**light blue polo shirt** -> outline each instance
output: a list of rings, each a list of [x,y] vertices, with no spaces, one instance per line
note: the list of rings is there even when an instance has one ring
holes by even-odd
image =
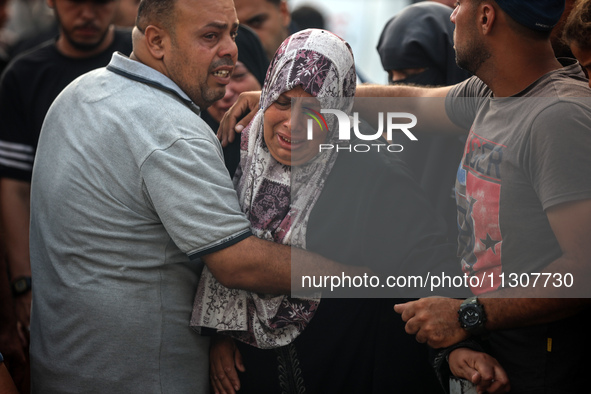
[[[61,93],[50,108],[43,126],[33,172],[31,200],[31,262],[33,273],[33,308],[31,324],[31,358],[33,391],[41,393],[195,393],[208,392],[208,340],[188,328],[192,304],[202,264],[199,256],[230,245],[250,236],[250,224],[240,210],[236,194],[223,161],[221,145],[212,131],[199,116],[199,109],[174,82],[154,69],[115,53],[109,65],[79,77]]]

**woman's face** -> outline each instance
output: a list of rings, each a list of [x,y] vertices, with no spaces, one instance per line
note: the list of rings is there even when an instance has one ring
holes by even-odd
[[[264,114],[264,140],[272,156],[280,163],[291,166],[304,164],[316,156],[319,152],[319,145],[326,141],[327,130],[321,130],[317,123],[313,121],[313,140],[307,140],[307,120],[312,118],[305,116],[306,108],[310,108],[315,111],[320,111],[320,104],[315,98],[313,105],[310,100],[305,100],[305,103],[297,102],[292,106],[291,99],[298,97],[314,97],[299,86],[284,93],[272,104],[268,107]]]
[[[248,91],[254,91],[261,90],[261,86],[256,78],[246,67],[242,62],[237,61],[236,66],[228,84],[223,98],[213,103],[208,109],[209,114],[219,123],[225,113],[237,100],[240,93]]]

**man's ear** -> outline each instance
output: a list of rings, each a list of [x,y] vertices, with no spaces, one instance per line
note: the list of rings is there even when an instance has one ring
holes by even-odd
[[[496,18],[496,13],[495,9],[490,3],[484,3],[479,7],[478,11],[479,25],[483,34],[490,34],[494,25]]]
[[[286,0],[282,0],[279,5],[279,11],[281,15],[281,19],[283,23],[283,26],[287,28],[289,25],[291,21],[291,15],[289,11],[287,2]]]
[[[156,26],[152,25],[148,25],[145,29],[144,35],[145,35],[146,46],[152,57],[158,60],[162,60],[164,56],[166,49],[169,44],[170,39],[169,35],[166,30]]]

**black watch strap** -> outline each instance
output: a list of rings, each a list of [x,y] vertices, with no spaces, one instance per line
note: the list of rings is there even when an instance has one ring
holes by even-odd
[[[13,296],[17,297],[23,295],[27,293],[31,290],[32,286],[32,282],[31,277],[27,276],[23,276],[15,279],[11,282],[11,288]]]
[[[458,319],[462,328],[463,328],[473,335],[483,335],[486,331],[484,327],[487,319],[483,305],[479,303],[478,298],[474,296],[463,301],[458,312]]]

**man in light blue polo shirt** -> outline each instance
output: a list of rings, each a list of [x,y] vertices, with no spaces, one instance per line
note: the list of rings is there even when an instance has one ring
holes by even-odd
[[[208,341],[188,328],[192,304],[203,260],[223,285],[268,293],[287,293],[291,287],[290,257],[305,256],[308,274],[337,265],[318,256],[252,237],[248,221],[239,209],[236,194],[223,162],[221,144],[198,114],[223,95],[238,55],[234,40],[238,24],[232,0],[173,0],[167,1],[143,0],[133,34],[134,51],[129,58],[116,53],[108,67],[88,73],[74,81],[57,98],[48,113],[41,134],[33,173],[31,207],[31,261],[35,279],[31,328],[32,392],[197,393],[208,391]]]

